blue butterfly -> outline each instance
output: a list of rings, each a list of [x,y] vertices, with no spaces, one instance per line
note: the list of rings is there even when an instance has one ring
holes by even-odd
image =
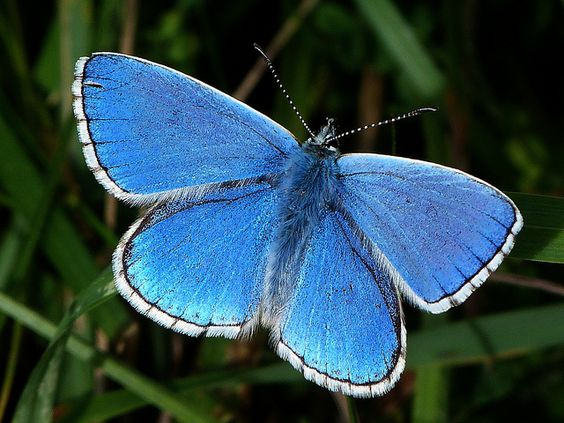
[[[355,397],[372,397],[389,391],[397,381],[405,365],[406,337],[400,294],[417,307],[436,314],[464,301],[498,266],[511,249],[524,220],[512,201],[495,187],[460,171],[422,161],[375,154],[341,154],[331,143],[336,137],[332,123],[301,143],[291,133],[267,117],[231,97],[178,71],[138,58],[112,53],[97,53],[77,61],[73,88],[74,110],[86,163],[100,183],[113,195],[129,204],[153,206],[123,236],[113,256],[113,266],[117,287],[122,296],[140,312],[169,329],[193,336],[249,337],[259,324],[269,329],[275,351],[317,385]]]

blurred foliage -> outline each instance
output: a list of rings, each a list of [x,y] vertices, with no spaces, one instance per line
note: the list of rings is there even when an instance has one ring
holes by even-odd
[[[168,415],[179,421],[414,421],[564,421],[564,315],[562,267],[564,260],[564,108],[561,52],[564,39],[563,1],[516,2],[349,0],[218,1],[182,0],[163,2],[64,0],[27,5],[13,0],[0,1],[0,213],[3,223],[0,229],[0,421],[165,421]],[[120,204],[117,213],[84,164],[71,115],[70,87],[75,59],[95,51],[126,51],[186,72],[228,93],[234,92],[258,58],[252,42],[266,47],[280,30],[279,51],[274,60],[283,81],[310,125],[321,127],[326,116],[335,117],[342,131],[423,106],[439,106],[439,112],[343,139],[341,150],[391,153],[453,165],[488,181],[510,193],[523,212],[526,224],[513,254],[498,273],[463,305],[442,316],[427,316],[406,306],[408,329],[408,368],[395,389],[380,399],[349,401],[307,382],[271,351],[264,331],[249,342],[185,338],[161,328],[136,313],[115,295],[107,268],[116,241],[139,212]],[[264,76],[245,101],[303,137],[305,133],[270,76]]]

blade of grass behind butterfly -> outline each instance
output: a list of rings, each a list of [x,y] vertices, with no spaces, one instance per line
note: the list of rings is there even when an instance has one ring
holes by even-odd
[[[87,52],[91,43],[92,1],[80,2],[72,0],[60,1],[58,11],[44,40],[42,48],[33,73],[38,82],[61,103],[61,126],[65,125],[65,131],[60,130],[60,142],[66,144],[71,141],[71,148],[82,157],[74,129],[74,121],[70,115],[70,85],[74,68],[74,59]],[[79,282],[93,280],[98,272],[89,254],[76,234],[75,230],[59,209],[51,214],[50,226],[47,230],[43,244],[47,254],[65,281],[75,292],[82,290],[83,284]],[[122,324],[126,316],[120,303],[113,300],[111,305],[112,313],[95,310],[93,318],[110,336]],[[18,156],[23,156],[21,151]]]
[[[299,372],[293,371],[289,364],[280,361],[257,368],[215,370],[175,380],[165,385],[188,400],[193,396],[194,390],[199,390],[230,387],[234,388],[243,384],[260,385],[269,384],[307,383]],[[117,417],[126,413],[147,405],[147,401],[125,389],[121,389],[96,395],[76,416],[76,420],[81,422],[102,421]]]
[[[75,151],[79,150],[75,137],[76,131],[76,123],[72,115],[72,99],[69,92],[74,78],[74,64],[77,57],[90,48],[93,30],[92,1],[68,0],[58,0],[54,22],[59,29],[54,50],[49,50],[47,45],[43,50],[48,55],[52,52],[52,61],[58,64],[57,85],[50,87],[53,93],[58,94],[59,134],[59,143],[68,144],[71,140]],[[95,387],[95,376],[93,363],[78,360],[71,356],[66,356],[62,362],[57,392],[57,403],[67,398],[74,398],[90,394]],[[83,319],[76,329],[86,336],[93,336],[93,330],[92,319]],[[68,124],[69,131],[62,131]],[[102,308],[98,308],[99,312],[103,312]]]
[[[5,232],[0,245],[0,292],[5,290],[8,284],[9,278],[17,260],[21,242],[20,235],[22,220],[15,218],[14,221]],[[2,387],[0,393],[0,421],[3,421],[4,413],[10,397],[18,360],[21,343],[21,336],[22,330],[21,326],[18,322],[14,322],[12,326],[12,335],[9,344],[6,363],[2,381]],[[4,325],[6,318],[5,314],[0,314],[0,333],[4,332]]]
[[[26,227],[21,216],[15,215],[14,222],[6,233],[0,248],[0,290],[4,291],[11,286],[17,285],[18,292],[22,293],[22,288],[18,284],[27,272],[29,263],[35,249],[37,242],[38,232],[43,225],[44,218],[39,218],[37,222],[34,221],[31,231],[26,231]],[[18,360],[21,338],[21,326],[16,321],[12,328],[12,337],[9,347],[8,363],[6,365],[6,369],[2,383],[2,389],[0,397],[0,421],[1,421],[10,396],[13,379],[15,374]],[[2,330],[6,316],[0,314],[0,331]]]
[[[512,257],[545,262],[558,263],[564,263],[564,198],[512,192],[508,194],[517,205],[524,218],[524,228],[517,238],[516,244],[510,255]]]
[[[18,138],[13,132],[0,113],[0,155],[3,159],[3,163],[0,167],[0,183],[11,198],[16,208],[14,211],[22,216],[27,222],[31,221],[37,203],[45,187],[39,172],[22,148]],[[62,210],[57,207],[50,214],[50,224],[46,227],[41,244],[43,251],[66,282],[73,290],[78,291],[89,281],[93,279],[97,272],[96,266],[70,221],[66,217]],[[112,313],[95,312],[94,317],[96,321],[107,333],[112,334],[120,327],[125,318],[125,314],[121,305],[116,302],[112,307]]]
[[[130,369],[118,361],[99,353],[95,348],[78,336],[70,334],[65,349],[81,360],[94,361],[108,377],[127,388],[131,394],[143,398],[145,403],[154,405],[176,417],[179,421],[196,422],[216,421],[197,411],[199,410],[190,407],[185,399],[181,400],[171,392],[157,382],[147,378],[134,370]],[[57,334],[57,328],[54,324],[19,302],[0,292],[0,312],[4,313],[13,318],[29,329],[48,339],[53,339]],[[107,303],[108,298],[103,300]]]
[[[32,218],[22,246],[19,252],[17,262],[12,276],[14,280],[14,285],[19,285],[18,289],[22,289],[22,283],[27,277],[31,268],[31,263],[34,257],[37,246],[51,211],[54,194],[60,179],[62,167],[65,160],[71,126],[67,124],[67,128],[61,129],[66,135],[61,136],[55,151],[53,159],[50,164],[50,168],[47,175],[44,189],[41,193],[38,201],[32,214]]]
[[[26,385],[18,403],[15,414],[14,422],[19,423],[34,421],[51,421],[53,403],[56,390],[62,356],[67,340],[71,333],[73,324],[78,317],[116,295],[111,271],[107,270],[98,279],[91,284],[80,294],[69,308],[60,323],[55,334],[48,347],[35,367]]]
[[[447,324],[440,327],[417,332],[410,335],[409,344],[408,367],[415,368],[429,364],[462,365],[490,361],[495,358],[508,358],[529,353],[532,351],[555,346],[564,346],[564,321],[561,317],[564,313],[564,303],[559,303],[484,316],[477,318]]]
[[[18,322],[14,321],[12,327],[12,332],[8,350],[7,360],[6,361],[0,394],[0,422],[4,420],[5,413],[7,405],[13,390],[12,388],[17,366],[18,360],[20,356],[21,344],[22,327]]]
[[[470,322],[465,320],[422,330],[409,335],[408,343],[409,347],[407,369],[416,369],[485,363],[491,363],[491,359],[503,359],[520,356],[544,349],[564,345],[564,321],[560,318],[564,313],[564,303],[549,305],[480,317]],[[293,371],[288,363],[279,362],[252,369],[233,369],[212,371],[176,380],[167,386],[189,398],[193,391],[248,383],[256,385],[286,383],[307,383],[297,371]],[[147,401],[126,390],[115,390],[96,397],[85,408],[85,412],[81,416],[82,421],[109,419],[143,406],[147,405]],[[445,385],[434,382],[436,390]],[[484,339],[487,339],[488,348],[485,348]],[[550,328],[539,332],[540,327]],[[439,316],[429,316],[433,320]]]
[[[386,0],[355,0],[356,4],[389,55],[396,63],[399,69],[406,75],[413,86],[423,98],[435,98],[444,86],[444,77],[417,38],[415,32],[401,14],[393,2]]]
[[[564,320],[560,319],[564,312],[564,302],[551,305],[496,314],[477,318],[472,323],[465,321],[447,324],[439,328],[420,331],[410,335],[409,342],[410,351],[407,364],[410,369],[433,364],[448,365],[463,365],[486,362],[491,362],[492,358],[507,358],[521,356],[537,350],[564,345]],[[205,375],[198,375],[175,381],[171,386],[188,396],[192,390],[215,386],[223,386],[226,380],[232,383],[252,382],[256,384],[284,382],[284,377],[289,377],[285,382],[306,383],[298,372],[292,371],[287,363],[278,363],[268,369],[253,369],[247,372],[235,373],[231,370],[215,373],[209,372]],[[100,366],[108,376],[124,386],[130,391],[127,395],[144,398],[143,405],[154,404],[168,410],[173,410],[180,414],[185,405],[156,383],[147,380],[141,375],[125,367],[117,361],[107,357],[98,356]],[[33,311],[0,293],[0,311],[12,317],[42,336],[51,339],[55,334],[57,327]],[[85,360],[92,360],[96,354],[95,350],[78,337],[71,335],[67,344],[67,350],[79,358]],[[489,348],[485,351],[484,338],[488,339]],[[250,380],[251,373],[254,379]],[[190,415],[190,410],[186,411]]]
[[[447,421],[448,400],[449,370],[440,364],[431,364],[417,368],[414,389],[414,395],[412,407],[412,415],[411,422],[420,423],[434,422],[438,423]],[[422,317],[424,329],[430,329],[434,327],[441,326],[447,323],[447,317],[444,315],[434,316],[425,314]]]
[[[10,278],[17,261],[18,253],[20,250],[22,242],[21,237],[21,233],[22,229],[25,224],[23,219],[19,216],[15,216],[12,222],[3,233],[3,237],[0,243],[0,292],[4,292],[8,289]],[[0,332],[1,332],[4,324],[5,316],[0,315]]]
[[[21,241],[20,234],[23,223],[21,218],[15,217],[12,223],[8,226],[3,235],[0,245],[0,291],[5,291],[9,280],[9,276],[13,270],[17,259],[18,252],[21,246]]]

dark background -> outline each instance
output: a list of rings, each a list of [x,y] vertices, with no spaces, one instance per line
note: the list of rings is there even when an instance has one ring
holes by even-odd
[[[255,42],[266,48],[273,45],[272,57],[283,82],[310,126],[316,130],[331,116],[342,131],[397,115],[422,106],[438,106],[440,111],[342,139],[341,150],[385,153],[424,159],[460,168],[506,191],[557,196],[564,195],[564,93],[562,57],[564,41],[564,3],[560,1],[525,2],[503,1],[289,1],[215,1],[189,0],[164,2],[98,1],[21,2],[5,0],[0,3],[0,292],[0,382],[2,386],[0,417],[9,422],[18,406],[30,409],[42,402],[21,395],[27,383],[54,409],[45,413],[57,421],[169,421],[175,413],[142,383],[108,376],[101,354],[88,361],[69,353],[46,361],[61,365],[45,373],[44,385],[30,378],[48,344],[42,325],[33,319],[34,312],[56,325],[77,295],[108,267],[115,242],[140,212],[109,199],[85,166],[77,139],[71,112],[70,88],[75,59],[95,51],[122,51],[176,68],[233,95],[249,72],[260,77],[244,97],[246,102],[303,138],[306,134],[269,74],[257,75]],[[163,386],[204,421],[346,421],[483,422],[523,420],[564,421],[564,358],[562,317],[554,321],[524,319],[525,313],[561,302],[563,257],[548,259],[536,250],[522,248],[505,261],[501,271],[463,305],[443,316],[426,316],[406,305],[409,367],[394,390],[382,398],[351,401],[306,382],[273,354],[263,331],[250,342],[187,338],[168,332],[139,315],[115,296],[75,323],[73,329],[91,345],[134,370],[158,390]],[[428,357],[415,346],[449,344],[468,352],[467,338],[442,336],[441,328],[454,335],[460,322],[482,340],[482,352],[454,359],[439,349]],[[495,332],[480,317],[512,312],[515,345],[498,351]],[[548,211],[543,199],[523,201],[527,213]],[[516,245],[537,241],[532,228]],[[531,335],[519,326],[524,320],[535,328]],[[559,209],[548,218],[558,220]],[[552,341],[539,342],[536,334]]]

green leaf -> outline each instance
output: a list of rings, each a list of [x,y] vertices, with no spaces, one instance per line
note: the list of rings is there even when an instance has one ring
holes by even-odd
[[[522,213],[524,220],[524,228],[517,238],[515,246],[511,253],[511,257],[554,263],[564,263],[564,198],[520,193],[508,193]]]
[[[417,369],[414,391],[414,397],[412,422],[421,423],[437,423],[447,421],[448,387],[448,375],[446,370],[442,366],[428,365]]]
[[[532,227],[526,225],[518,236],[518,239],[514,248],[510,255],[511,257],[544,262],[559,263],[564,263],[564,231],[544,228]]]
[[[357,5],[388,54],[396,63],[423,98],[434,98],[440,93],[444,85],[444,78],[441,72],[434,63],[431,57],[423,47],[417,38],[414,31],[398,10],[394,3],[388,0],[356,0]]]
[[[40,422],[46,422],[51,421],[54,397],[58,379],[63,350],[56,344],[54,348],[48,348],[34,369],[19,400],[13,421],[15,423]]]
[[[57,330],[48,347],[35,367],[28,381],[20,398],[15,414],[14,423],[23,423],[35,421],[42,422],[51,420],[54,399],[56,391],[61,361],[67,340],[71,333],[73,324],[78,317],[102,303],[113,297],[116,293],[111,272],[107,271],[99,278],[85,289],[75,300],[63,318]]]
[[[229,369],[212,371],[175,380],[166,386],[178,393],[189,399],[195,390],[209,389],[247,384],[260,385],[291,383],[306,383],[304,378],[287,363],[279,361],[275,363],[255,368],[245,369]],[[117,390],[110,392],[104,393],[93,398],[80,415],[80,421],[86,422],[108,420],[147,405],[147,401],[127,390]]]
[[[564,198],[560,197],[541,195],[513,192],[509,192],[508,194],[520,210],[524,218],[526,226],[547,228],[564,230]]]
[[[561,317],[564,313],[564,303],[552,305],[503,313],[443,325],[437,328],[427,329],[408,335],[408,355],[407,368],[412,369],[429,369],[434,372],[438,367],[442,367],[478,363],[489,363],[493,360],[520,356],[545,348],[564,345],[564,321]],[[242,383],[261,384],[284,383],[306,383],[302,376],[284,361],[265,366],[251,369],[224,370],[209,372],[177,380],[168,385],[171,390],[189,396],[194,390],[230,386]],[[113,391],[94,398],[85,409],[84,414],[80,417],[85,421],[100,420],[112,418],[146,405],[152,402],[130,389]],[[434,382],[437,395],[441,393],[441,384]],[[441,316],[429,316],[434,319]]]
[[[523,355],[539,349],[560,345],[564,345],[564,303],[507,312],[448,324],[438,328],[418,332],[408,337],[408,367],[413,368],[422,366],[442,364],[447,365],[466,364],[489,361],[495,358],[502,358]]]
[[[186,405],[185,400],[178,397],[167,388],[129,368],[118,361],[99,353],[96,349],[78,336],[69,335],[66,347],[69,352],[78,358],[94,362],[100,367],[107,376],[126,387],[133,395],[143,398],[146,404],[152,404],[173,415],[180,421],[193,422],[213,422],[213,419]],[[31,309],[0,292],[0,311],[10,316],[25,326],[44,337],[50,339],[58,338],[57,327],[51,322],[47,320]],[[104,301],[114,294],[114,290],[100,290],[98,285],[93,290],[89,290],[85,293],[83,298],[90,298],[94,300]],[[75,316],[82,311],[86,311],[91,308],[83,305],[77,304],[71,312],[70,316]],[[99,303],[92,301],[92,308]],[[81,303],[88,303],[88,300],[81,300]]]
[[[22,326],[17,322],[13,322],[12,333],[9,345],[4,345],[8,350],[7,359],[5,365],[1,391],[0,392],[0,422],[4,418],[9,399],[12,392],[13,384],[17,370],[18,361],[21,356],[21,350]]]
[[[417,368],[415,374],[415,379],[414,394],[412,412],[412,422],[418,423],[439,422],[447,421],[447,414],[449,397],[448,395],[449,377],[448,370],[443,366],[435,364],[431,364]],[[428,329],[443,326],[447,320],[447,316],[444,314],[438,316],[427,314],[422,316],[423,328]]]
[[[22,223],[18,221],[22,219],[15,219],[15,220],[4,233],[2,238],[0,241],[0,290],[5,290],[8,282],[9,276],[13,270],[17,259],[18,252],[21,246],[20,234]]]
[[[76,291],[80,291],[87,283],[95,278],[98,272],[97,268],[87,249],[82,242],[71,222],[67,218],[61,209],[55,207],[51,213],[49,223],[46,227],[41,242],[41,248],[68,285]],[[17,138],[0,115],[0,157],[4,158],[0,169],[0,183],[13,199],[17,212],[28,222],[32,221],[37,205],[42,197],[45,187],[45,183],[41,175],[26,154]],[[107,333],[112,334],[122,325],[126,317],[121,303],[117,302],[112,304],[112,314],[100,312],[95,313],[95,320]]]

